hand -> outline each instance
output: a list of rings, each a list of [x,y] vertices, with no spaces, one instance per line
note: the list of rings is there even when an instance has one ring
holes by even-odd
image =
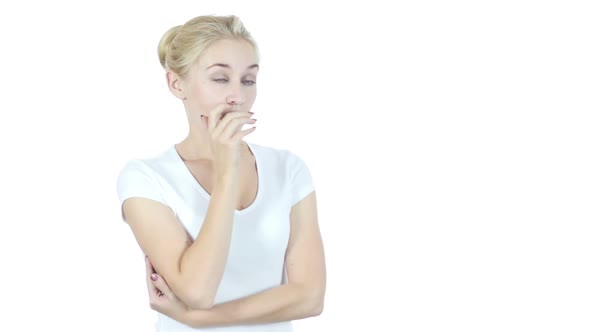
[[[146,262],[147,282],[150,305],[151,309],[155,310],[172,318],[178,321],[184,321],[184,317],[188,314],[189,308],[182,302],[181,302],[171,290],[163,278],[157,274],[146,255]]]
[[[214,163],[214,170],[217,176],[229,174],[236,174],[238,169],[239,164],[242,138],[254,131],[256,127],[244,130],[240,130],[245,123],[254,124],[257,120],[251,118],[252,112],[233,111],[223,112],[228,109],[228,105],[222,104],[211,111],[208,117],[202,116],[203,121],[206,121],[205,126],[211,136],[211,150],[213,154]]]

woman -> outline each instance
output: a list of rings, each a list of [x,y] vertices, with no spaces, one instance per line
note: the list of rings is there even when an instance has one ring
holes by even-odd
[[[140,247],[145,254],[151,307],[158,312],[157,331],[198,331],[213,327],[218,331],[292,331],[291,320],[320,315],[322,311],[326,282],[326,273],[323,246],[318,224],[315,190],[310,172],[303,160],[290,151],[243,142],[243,138],[256,129],[243,129],[243,125],[256,123],[250,110],[256,98],[256,77],[259,69],[257,45],[237,16],[199,16],[166,32],[160,42],[158,51],[161,64],[165,70],[168,89],[183,102],[189,124],[189,134],[183,141],[150,158],[130,160],[121,170],[117,182],[122,218],[130,227]]]

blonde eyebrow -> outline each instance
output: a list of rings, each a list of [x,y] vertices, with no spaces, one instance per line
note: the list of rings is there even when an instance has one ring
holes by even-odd
[[[212,65],[208,67],[207,66],[207,70],[213,67],[218,66],[225,68],[231,69],[231,66],[229,64],[221,63],[216,63]],[[252,64],[246,69],[259,68],[259,65],[257,64]]]

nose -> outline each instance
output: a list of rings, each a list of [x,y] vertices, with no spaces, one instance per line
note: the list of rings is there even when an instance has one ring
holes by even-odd
[[[244,103],[244,99],[243,96],[235,94],[230,94],[232,95],[228,95],[226,99],[226,102],[231,105],[240,105]]]
[[[231,89],[226,97],[226,102],[231,105],[240,105],[244,103],[245,101],[245,93],[243,92],[241,87],[235,87]]]

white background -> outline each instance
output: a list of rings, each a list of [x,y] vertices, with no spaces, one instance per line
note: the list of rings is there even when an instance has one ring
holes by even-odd
[[[156,314],[148,307],[142,256],[128,227],[121,222],[115,179],[126,160],[155,153],[185,138],[188,128],[182,104],[165,88],[164,73],[157,60],[156,45],[166,29],[202,14],[237,14],[259,42],[262,57],[256,104],[258,129],[247,141],[294,150],[305,159],[316,181],[321,228],[327,257],[328,285],[323,315],[294,323],[298,331],[590,331],[589,201],[590,197],[590,101],[590,12],[578,1],[429,1],[328,3],[320,1],[284,3],[233,1],[85,2],[25,1],[0,4],[0,109],[1,179],[0,280],[2,288],[0,331],[152,331]]]

